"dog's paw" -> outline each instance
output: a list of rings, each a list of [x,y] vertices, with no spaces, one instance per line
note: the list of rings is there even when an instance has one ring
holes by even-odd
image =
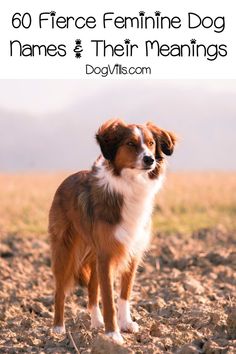
[[[64,325],[62,326],[55,326],[52,328],[52,332],[55,334],[59,334],[60,335],[65,334],[66,330],[65,331],[65,327]]]
[[[137,323],[133,321],[120,321],[119,324],[120,330],[124,332],[135,333],[137,333],[139,331],[139,327]]]
[[[138,324],[132,320],[130,312],[130,305],[128,300],[125,300],[120,298],[118,301],[118,322],[120,330],[125,332],[134,333],[138,332],[139,328]]]
[[[104,327],[104,322],[102,317],[100,318],[92,318],[91,321],[91,328],[94,329],[99,329]]]
[[[123,344],[124,342],[124,340],[119,331],[113,331],[115,332],[110,332],[106,333],[106,337],[107,336],[113,340],[115,342],[119,344]]]

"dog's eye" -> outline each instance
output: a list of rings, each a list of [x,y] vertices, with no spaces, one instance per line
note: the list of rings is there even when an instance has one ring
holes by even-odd
[[[127,145],[131,147],[135,147],[135,143],[131,141],[130,141],[126,143],[128,144]]]
[[[154,144],[153,140],[152,142],[151,140],[148,145],[151,146],[155,145]]]

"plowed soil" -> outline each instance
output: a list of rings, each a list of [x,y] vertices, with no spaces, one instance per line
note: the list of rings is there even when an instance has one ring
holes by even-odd
[[[110,349],[103,349],[107,344],[99,333],[90,330],[90,317],[86,309],[87,303],[87,289],[79,287],[68,297],[65,311],[67,333],[61,337],[51,334],[51,328],[53,312],[53,279],[50,266],[50,256],[48,240],[44,237],[30,237],[10,236],[3,238],[1,246],[0,263],[0,353],[73,353],[77,350],[81,353],[124,353],[128,352],[139,353],[236,353],[236,235],[221,228],[214,229],[202,229],[190,235],[180,234],[167,235],[163,234],[155,234],[150,250],[137,273],[132,299],[132,315],[141,328],[138,334],[123,334],[126,342],[122,349],[111,345]],[[118,288],[118,280],[115,287]]]

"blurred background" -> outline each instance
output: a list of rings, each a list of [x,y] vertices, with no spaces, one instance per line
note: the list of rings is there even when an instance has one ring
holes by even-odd
[[[0,80],[0,171],[5,172],[75,170],[89,167],[100,152],[94,138],[96,130],[103,121],[113,117],[119,117],[131,123],[143,123],[149,119],[161,126],[177,133],[181,139],[175,154],[170,160],[170,169],[176,171],[196,170],[236,171],[236,160],[235,156],[236,146],[235,134],[236,130],[236,80],[180,80],[176,81],[172,80],[129,80],[125,81],[113,80],[50,80]]]
[[[203,228],[223,227],[227,229],[236,229],[236,223],[236,80],[126,80],[82,80],[0,80],[0,87],[0,232],[7,235],[10,233],[24,235],[29,234],[47,235],[47,215],[53,195],[58,185],[69,173],[90,167],[100,152],[94,138],[96,131],[101,123],[112,117],[119,117],[131,123],[141,123],[151,120],[162,127],[174,131],[181,138],[173,156],[169,157],[169,174],[162,192],[158,195],[154,218],[154,229],[168,233],[190,233]]]

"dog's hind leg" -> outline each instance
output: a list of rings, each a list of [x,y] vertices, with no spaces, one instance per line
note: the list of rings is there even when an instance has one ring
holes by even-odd
[[[88,295],[89,299],[88,308],[90,312],[91,316],[91,327],[94,328],[100,328],[104,326],[103,316],[102,315],[99,306],[99,291],[98,276],[97,272],[96,261],[95,261],[91,263],[91,274],[90,279],[88,285]]]
[[[60,334],[65,333],[64,316],[64,304],[66,295],[68,291],[73,285],[74,280],[76,272],[76,248],[74,242],[70,242],[71,240],[70,236],[65,234],[56,242],[52,244],[52,267],[55,279],[55,306],[54,313],[53,332]]]
[[[64,316],[64,310],[65,294],[65,290],[62,285],[61,287],[59,284],[56,284],[55,299],[54,319],[53,326],[53,332],[57,334],[61,334],[65,333]]]

